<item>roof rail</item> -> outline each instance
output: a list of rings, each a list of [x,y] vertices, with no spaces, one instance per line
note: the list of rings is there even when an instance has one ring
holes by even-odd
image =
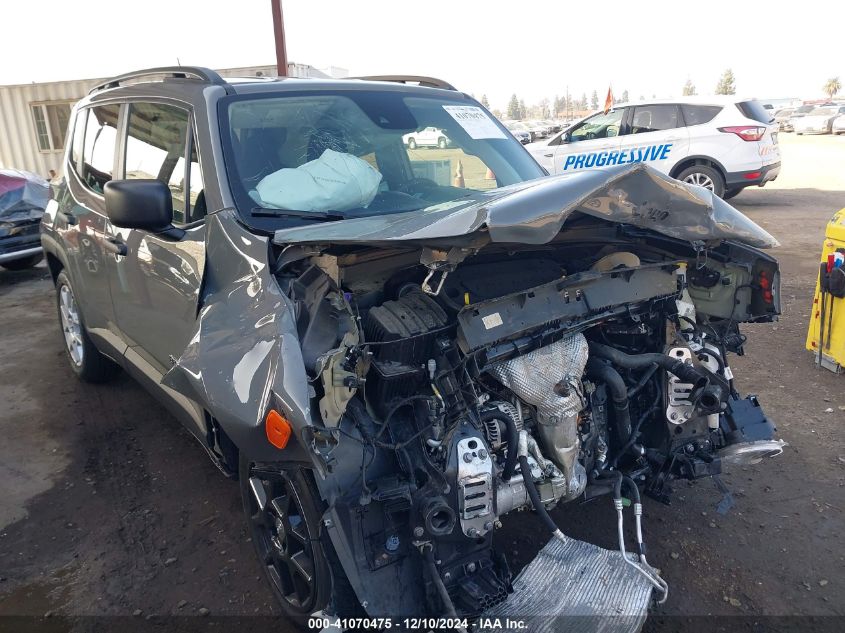
[[[353,79],[373,81],[381,81],[401,83],[405,84],[410,83],[416,83],[422,86],[457,91],[455,87],[444,81],[436,78],[424,76],[402,75],[382,75],[378,76],[369,76],[351,77],[348,79]]]
[[[89,95],[101,90],[120,86],[125,81],[156,75],[165,75],[171,78],[177,78],[181,79],[192,78],[214,85],[223,86],[228,94],[233,94],[231,87],[218,73],[205,67],[187,66],[172,66],[170,67],[159,67],[140,70],[119,75],[96,85],[89,91]]]

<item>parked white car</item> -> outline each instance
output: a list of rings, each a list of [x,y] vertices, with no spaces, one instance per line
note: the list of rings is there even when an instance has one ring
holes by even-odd
[[[796,134],[828,134],[832,132],[832,126],[834,119],[845,113],[845,105],[834,105],[819,106],[811,111],[805,116],[799,119],[794,122],[794,130]]]
[[[449,139],[441,129],[434,127],[427,127],[419,131],[407,134],[402,137],[405,144],[409,149],[414,149],[417,147],[438,147],[445,150],[451,143]]]
[[[600,169],[614,165],[643,162],[679,180],[704,187],[724,198],[731,198],[747,186],[761,186],[777,177],[781,163],[777,139],[777,125],[773,121],[771,112],[754,99],[740,99],[732,97],[694,97],[617,105],[606,113],[596,113],[545,141],[529,144],[526,149],[553,175],[588,169]]]
[[[832,133],[836,135],[845,134],[845,114],[843,114],[834,119],[832,126]]]

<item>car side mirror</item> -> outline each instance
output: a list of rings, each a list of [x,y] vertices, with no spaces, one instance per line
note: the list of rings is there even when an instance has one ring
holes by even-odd
[[[570,143],[571,141],[571,133],[569,132],[565,132],[562,138],[563,143]]]
[[[167,185],[158,179],[133,179],[131,180],[113,180],[106,183],[104,189],[107,216],[113,225],[123,228],[141,229],[156,232],[166,231],[172,227],[173,213],[172,195]]]

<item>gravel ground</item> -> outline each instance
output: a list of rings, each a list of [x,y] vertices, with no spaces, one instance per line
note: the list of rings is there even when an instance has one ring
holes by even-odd
[[[49,275],[43,265],[25,273],[0,272],[0,403],[0,539],[0,616],[49,614],[131,616],[180,614],[245,615],[278,613],[254,556],[242,516],[236,483],[223,478],[184,429],[125,375],[107,386],[87,386],[75,380],[64,359]],[[732,362],[740,390],[758,394],[788,445],[783,455],[754,467],[730,469],[722,476],[736,503],[725,515],[716,511],[722,495],[710,481],[677,484],[671,507],[647,500],[645,525],[652,563],[661,568],[672,589],[669,601],[655,612],[658,616],[751,615],[751,620],[725,620],[728,631],[741,621],[752,631],[759,616],[845,616],[845,581],[842,536],[845,531],[845,377],[815,369],[804,344],[820,246],[827,219],[845,203],[845,137],[799,137],[781,134],[785,168],[781,179],[763,189],[747,190],[734,200],[735,205],[781,240],[784,315],[777,324],[746,326],[748,355]],[[559,508],[554,516],[567,534],[614,548],[613,508],[603,500],[582,506]],[[531,514],[510,517],[498,538],[521,565],[547,541],[541,525]],[[647,622],[646,630],[665,630],[666,619]]]

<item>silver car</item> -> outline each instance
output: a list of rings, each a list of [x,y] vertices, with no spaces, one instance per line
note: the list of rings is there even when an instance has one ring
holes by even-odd
[[[833,121],[839,116],[845,113],[845,105],[826,105],[815,108],[805,116],[795,121],[794,126],[795,133],[799,135],[806,134],[831,134]]]

